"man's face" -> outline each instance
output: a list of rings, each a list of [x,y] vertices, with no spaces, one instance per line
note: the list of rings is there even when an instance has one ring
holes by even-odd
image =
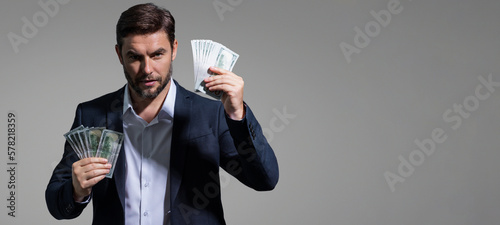
[[[135,92],[136,96],[144,98],[154,99],[163,91],[167,91],[165,89],[171,78],[172,68],[171,63],[175,58],[177,50],[177,40],[175,40],[172,49],[165,31],[159,31],[151,34],[141,35],[129,35],[123,39],[123,44],[121,49],[116,48],[117,53],[124,70],[125,76],[131,89]]]

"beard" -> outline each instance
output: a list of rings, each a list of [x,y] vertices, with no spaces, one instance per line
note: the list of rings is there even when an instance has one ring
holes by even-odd
[[[172,70],[172,65],[170,65],[169,70],[165,79],[164,80],[162,76],[155,77],[151,74],[144,75],[133,79],[132,78],[128,72],[126,71],[125,67],[123,67],[124,73],[129,85],[140,97],[148,99],[153,99],[157,97],[164,89],[170,81],[171,80]],[[145,80],[154,80],[158,82],[159,84],[158,88],[153,92],[148,91],[154,87],[148,87],[144,89],[142,89],[139,85],[140,81],[141,82]]]

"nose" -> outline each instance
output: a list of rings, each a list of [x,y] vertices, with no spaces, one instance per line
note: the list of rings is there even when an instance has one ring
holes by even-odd
[[[152,64],[151,59],[147,58],[145,58],[142,64],[142,69],[145,74],[151,74],[153,72],[152,69]]]

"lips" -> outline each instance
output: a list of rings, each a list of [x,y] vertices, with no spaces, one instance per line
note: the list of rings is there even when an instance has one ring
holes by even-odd
[[[146,80],[142,81],[146,86],[152,86],[158,81],[156,80]]]

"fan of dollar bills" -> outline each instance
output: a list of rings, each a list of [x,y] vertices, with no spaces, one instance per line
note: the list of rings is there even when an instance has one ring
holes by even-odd
[[[215,75],[208,70],[209,66],[213,66],[225,69],[231,71],[239,56],[239,55],[220,43],[215,42],[211,40],[192,40],[191,43],[192,47],[194,67],[195,83],[195,91],[201,92],[206,94],[217,99],[221,98],[223,93],[219,91],[212,92],[207,89],[203,80],[207,77]]]
[[[110,178],[112,177],[117,158],[119,154],[123,140],[123,134],[115,131],[106,129],[103,127],[93,127],[89,128],[82,125],[64,134],[64,136],[80,159],[91,157],[99,157],[106,158],[112,166],[106,177]]]

